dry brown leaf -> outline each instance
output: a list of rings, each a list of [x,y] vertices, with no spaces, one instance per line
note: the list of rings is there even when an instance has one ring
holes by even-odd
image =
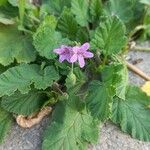
[[[46,107],[44,108],[43,108],[40,112],[35,114],[35,113],[27,117],[22,115],[18,115],[16,118],[16,122],[19,123],[17,124],[23,128],[30,128],[35,125],[39,123],[45,116],[49,115],[52,110],[52,108],[50,107]]]

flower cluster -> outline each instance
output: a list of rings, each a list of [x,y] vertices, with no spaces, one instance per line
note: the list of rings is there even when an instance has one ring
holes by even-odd
[[[59,55],[59,61],[62,62],[65,60],[66,60],[70,63],[80,62],[79,63],[79,65],[82,69],[85,65],[85,60],[83,59],[92,58],[94,56],[93,53],[89,52],[88,49],[90,48],[90,44],[89,43],[85,43],[81,46],[76,46],[72,47],[63,45],[59,48],[55,49],[54,48],[54,52]]]

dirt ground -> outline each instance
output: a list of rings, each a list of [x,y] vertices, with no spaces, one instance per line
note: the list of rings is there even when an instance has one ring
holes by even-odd
[[[102,127],[98,144],[93,146],[89,146],[89,150],[150,150],[150,142],[143,142],[133,139],[128,135],[124,133],[115,125],[108,121]],[[22,129],[15,124],[14,125],[11,131],[7,136],[5,141],[4,144],[0,145],[0,150],[41,150],[41,144],[43,133],[44,128],[47,126],[48,122],[48,118],[45,118],[40,124],[30,129]],[[138,67],[146,73],[150,75],[150,52],[141,52],[131,51],[128,56],[128,60],[132,63],[139,59],[142,61],[135,65]],[[141,78],[134,74],[130,72],[129,73],[129,81],[134,84],[141,86],[144,82]],[[145,46],[149,46],[150,48],[150,44],[146,43],[142,45]]]

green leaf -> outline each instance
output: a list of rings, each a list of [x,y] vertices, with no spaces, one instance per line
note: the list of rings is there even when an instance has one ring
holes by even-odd
[[[27,93],[31,89],[29,85],[34,84],[35,88],[40,89],[45,89],[50,86],[51,86],[54,80],[58,80],[59,78],[59,76],[55,69],[51,66],[47,66],[44,70],[41,70],[40,66],[36,65],[21,64],[21,65],[8,69],[8,70],[0,75],[0,96],[6,95],[10,96],[12,94],[17,90],[18,90],[23,94]]]
[[[36,49],[39,53],[42,56],[46,57],[48,59],[52,59],[56,57],[55,53],[53,51],[54,49],[59,47],[61,45],[67,43],[65,42],[69,42],[65,39],[62,39],[62,37],[60,33],[55,31],[56,26],[57,22],[54,16],[47,16],[43,22],[39,27],[33,37],[34,41],[33,42]]]
[[[76,77],[74,73],[72,72],[74,71],[70,71],[68,75],[67,76],[65,86],[66,84],[67,89],[69,89],[75,86],[76,82]]]
[[[63,35],[66,37],[71,39],[72,40],[76,40],[77,33],[78,29],[78,25],[73,15],[69,9],[64,9],[64,10],[61,15],[59,20],[58,21],[58,26],[57,24],[58,28],[57,26],[58,29],[62,34]]]
[[[142,22],[140,22],[143,17],[144,11],[144,6],[137,0],[124,0],[126,1],[118,0],[111,0],[109,1],[108,2],[107,9],[109,14],[107,15],[115,15],[119,17],[126,25],[127,26],[127,30],[128,32],[135,28],[137,25],[141,23]]]
[[[70,8],[71,4],[71,1],[69,0],[43,0],[42,3],[42,7],[43,13],[52,14],[54,14],[58,16],[61,14],[64,8],[65,7],[66,7]]]
[[[14,7],[7,2],[5,3],[1,6],[0,4],[0,17],[3,18],[10,20],[9,19],[11,20],[16,17],[18,16],[18,8]],[[3,22],[0,21],[2,24]]]
[[[137,87],[131,86],[129,86],[127,90],[126,97],[125,101],[117,97],[113,100],[112,115],[112,121],[120,125],[122,130],[125,132],[129,133],[131,136],[140,140],[146,141],[150,141],[150,110],[148,107],[150,104],[150,97],[149,97]]]
[[[7,0],[4,0],[0,1],[0,23],[7,25],[10,25],[15,23],[14,19],[13,18],[18,14],[14,14],[15,11],[16,13],[16,9],[15,9],[7,3]],[[13,12],[11,13],[9,13],[10,10],[11,11]],[[7,10],[9,9],[9,11]]]
[[[143,35],[144,39],[148,39],[150,36],[150,9],[147,8],[145,11],[145,13],[143,23],[145,27],[145,29]]]
[[[72,8],[71,6],[72,13],[76,16],[76,21],[77,21],[79,25],[83,26],[87,26],[88,24],[88,18],[89,20],[88,15],[88,11],[89,1],[87,0],[72,0],[71,3]]]
[[[67,104],[59,103],[56,108],[54,113],[52,122],[45,132],[46,133],[44,139],[43,146],[43,150],[51,149],[58,150],[62,149],[67,150],[75,149],[76,150],[83,150],[87,148],[87,143],[85,142],[96,142],[98,137],[98,130],[97,125],[93,120],[93,118],[89,115],[88,115],[86,111],[84,111],[81,113],[76,110],[77,109],[73,109]]]
[[[125,26],[123,24],[117,17],[113,16],[109,18],[108,18],[103,22],[100,24],[95,33],[94,39],[92,39],[91,44],[93,48],[98,49],[99,49],[106,55],[116,54],[120,52],[125,45],[126,45],[127,39],[125,36]]]
[[[0,13],[0,23],[7,25],[11,25],[15,23],[13,19],[9,19],[4,16],[3,17]]]
[[[76,67],[76,68],[73,69],[73,72],[70,72],[67,77],[66,80],[66,84],[65,84],[67,88],[67,92],[68,90],[69,92],[74,94],[80,92],[78,91],[82,92],[84,91],[81,91],[81,88],[83,84],[87,81],[87,77],[85,75],[80,69]]]
[[[7,0],[0,0],[0,6],[2,6],[6,4],[7,2]]]
[[[102,71],[102,81],[106,84],[104,85],[116,87],[116,84],[120,83],[122,75],[121,77],[120,72],[123,68],[123,65],[119,63],[111,63],[113,64],[109,64],[109,66],[106,66],[106,64]]]
[[[11,127],[12,121],[12,116],[10,114],[0,107],[0,143],[2,143],[4,139],[4,138],[9,131]]]
[[[91,21],[93,22],[97,22],[95,23],[99,22],[100,17],[102,14],[102,1],[100,0],[92,0],[90,3],[90,7]]]
[[[89,88],[89,93],[88,93],[86,101],[87,101],[87,105],[88,109],[91,113],[92,116],[97,119],[103,121],[109,118],[110,114],[110,108],[111,108],[110,106],[112,102],[112,96],[111,96],[109,87],[106,87],[104,84],[97,80],[98,81],[94,80],[96,81],[92,81]]]
[[[20,63],[24,62],[27,63],[31,62],[35,60],[36,56],[35,50],[32,45],[31,40],[29,37],[24,35],[19,32],[15,26],[5,26],[1,24],[0,25],[0,64],[6,66],[12,63],[16,59],[17,62]]]
[[[118,0],[110,0],[108,4],[109,10],[110,15],[115,15],[119,17],[123,22],[126,22],[124,23],[131,21],[134,16],[132,8],[132,1],[130,0],[124,0],[126,1]]]
[[[17,6],[18,6],[19,1],[17,0],[7,0],[11,5],[16,7]]]
[[[4,109],[10,112],[12,112],[16,114],[26,115],[27,116],[37,111],[39,111],[43,104],[45,103],[46,97],[45,95],[36,90],[31,90],[30,92],[26,94],[22,94],[19,92],[18,91],[14,94],[10,96],[6,96],[2,98],[1,105]]]
[[[89,39],[90,36],[86,29],[87,28],[81,27],[80,27],[77,33],[76,40],[77,41],[81,43],[84,43],[90,40]]]
[[[150,0],[140,0],[141,3],[145,4],[150,6]]]
[[[116,96],[124,100],[125,100],[126,91],[128,83],[128,72],[126,64],[123,64],[123,65],[122,69],[117,73],[120,74],[121,77],[121,81],[117,83],[116,88]]]

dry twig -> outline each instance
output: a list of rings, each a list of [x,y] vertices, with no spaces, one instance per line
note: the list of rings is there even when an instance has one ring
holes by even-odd
[[[141,77],[145,80],[150,81],[150,76],[146,75],[145,73],[135,66],[131,64],[128,62],[126,62],[126,64],[128,68],[129,69]]]

